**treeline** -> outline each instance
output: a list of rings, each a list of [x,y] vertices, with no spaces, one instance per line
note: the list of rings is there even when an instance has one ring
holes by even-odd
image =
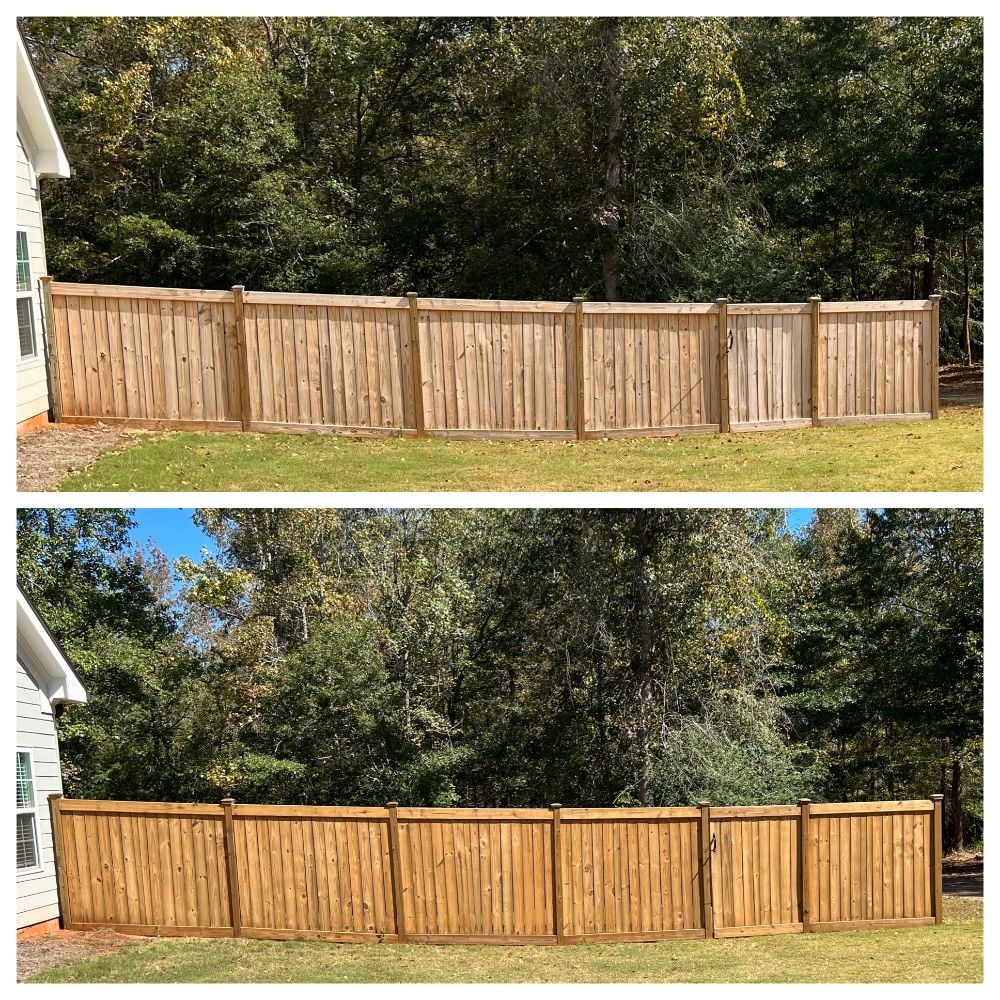
[[[945,792],[948,842],[959,846],[982,838],[982,513],[977,510],[824,510],[797,536],[777,510],[200,510],[196,516],[217,552],[171,564],[152,548],[131,546],[128,511],[28,509],[17,515],[19,580],[77,665],[91,697],[87,706],[67,708],[58,721],[67,794],[96,797],[308,803],[492,806],[737,803],[920,797]]]
[[[919,297],[942,292],[943,352],[954,357],[979,355],[982,338],[982,19],[973,18],[152,18],[32,17],[20,19],[74,164],[73,180],[47,183],[45,207],[50,269],[63,280],[380,294],[417,290],[427,295],[664,300],[778,300]]]

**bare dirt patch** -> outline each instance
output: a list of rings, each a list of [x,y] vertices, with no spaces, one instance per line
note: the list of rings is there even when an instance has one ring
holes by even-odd
[[[94,425],[80,426],[65,425],[25,433],[17,438],[17,489],[23,491],[54,491],[69,474],[87,468],[105,453],[122,450],[134,444],[150,432],[118,428],[99,423]]]
[[[961,365],[947,365],[941,367],[939,376],[940,398],[942,404],[979,406],[983,405],[983,363],[978,363],[971,366]]]
[[[88,931],[68,931],[60,930],[53,933],[17,941],[17,981],[22,981],[47,970],[102,956],[120,951],[125,948],[147,940],[118,934],[110,930]]]

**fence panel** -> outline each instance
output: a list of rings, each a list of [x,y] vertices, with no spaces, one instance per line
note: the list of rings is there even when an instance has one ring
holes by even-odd
[[[235,316],[231,293],[177,289],[152,289],[117,286],[60,285],[52,284],[54,321],[51,325],[55,349],[64,362],[59,368],[59,387],[64,415],[109,420],[162,421],[170,423],[225,424],[239,419],[236,380]]]
[[[431,431],[464,432],[486,431],[512,432],[527,436],[568,436],[575,423],[574,306],[564,303],[434,299],[420,299],[418,317],[423,376],[423,402],[426,428]]]
[[[412,405],[412,388],[409,378],[409,345],[407,335],[407,300],[246,292],[244,297],[248,363],[251,391],[251,419],[258,424],[348,428],[402,428]]]
[[[810,827],[809,883],[812,895],[813,930],[832,930],[884,924],[918,924],[935,922],[933,891],[933,838],[934,804],[928,800],[909,803],[840,805],[812,805]]]
[[[936,359],[932,357],[932,301],[902,301],[871,303],[862,302],[822,303],[820,307],[820,411],[825,423],[865,422],[874,418],[910,417],[931,414],[933,385],[936,374]]]
[[[232,933],[228,899],[228,883],[222,823],[222,807],[215,805],[189,806],[176,804],[97,802],[62,800],[59,812],[63,850],[60,858],[63,917],[67,925],[79,928],[110,926],[137,933],[214,935]]]
[[[407,939],[425,941],[482,939],[496,941],[550,941],[553,935],[552,860],[552,822],[549,810],[400,809],[399,818],[401,888]]]
[[[460,437],[590,437],[732,430],[762,430],[809,425],[923,418],[937,415],[937,299],[789,304],[536,302],[191,290],[68,284],[44,279],[51,294],[50,338],[56,411],[61,419],[255,430],[325,430],[362,434],[427,434]]]
[[[239,880],[242,934],[257,937],[315,937],[342,940],[378,940],[397,935],[393,902],[387,816],[384,809],[321,809],[236,805],[234,811],[235,856]]]

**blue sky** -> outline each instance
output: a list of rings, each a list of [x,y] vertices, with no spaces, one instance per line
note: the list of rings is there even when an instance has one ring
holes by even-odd
[[[202,548],[206,548],[211,552],[215,551],[214,543],[192,521],[193,508],[136,508],[134,515],[137,525],[131,532],[132,541],[144,543],[150,539],[172,561],[182,554],[199,561]],[[801,532],[813,514],[814,508],[793,508],[788,510],[788,523],[790,530],[797,534]]]

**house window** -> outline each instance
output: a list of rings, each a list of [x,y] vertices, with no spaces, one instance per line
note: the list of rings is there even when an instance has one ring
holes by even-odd
[[[19,340],[19,356],[22,360],[35,357],[37,353],[37,347],[33,311],[33,294],[30,263],[30,256],[27,232],[23,230],[16,230],[16,278],[17,312]]]
[[[38,830],[38,822],[35,784],[32,759],[30,751],[17,750],[16,811],[17,832],[16,839],[17,867],[18,872],[39,869],[41,865]]]

